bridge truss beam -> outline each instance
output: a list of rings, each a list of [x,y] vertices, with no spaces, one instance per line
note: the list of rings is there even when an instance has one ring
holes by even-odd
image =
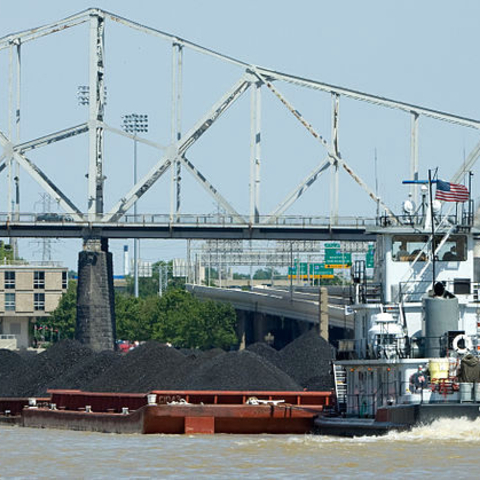
[[[170,222],[175,222],[181,215],[181,168],[189,172],[193,177],[239,225],[259,226],[264,223],[276,225],[277,221],[321,176],[327,169],[331,168],[330,222],[334,226],[338,221],[338,178],[340,166],[397,224],[402,222],[396,215],[341,156],[339,144],[339,105],[342,97],[404,112],[412,116],[411,139],[411,175],[418,178],[418,128],[420,116],[480,130],[480,120],[473,119],[350,89],[254,65],[199,45],[182,38],[99,9],[89,9],[59,21],[35,28],[0,37],[0,50],[9,49],[9,122],[8,135],[0,131],[0,173],[7,170],[8,206],[14,204],[15,216],[19,218],[19,165],[76,221],[83,222],[87,217],[89,222],[115,223],[172,167]],[[115,204],[108,214],[104,215],[104,163],[103,138],[105,130],[131,138],[129,134],[104,123],[105,99],[104,29],[107,20],[117,23],[168,42],[172,45],[172,85],[171,144],[166,146],[135,135],[135,140],[163,151],[163,155],[151,170]],[[20,143],[20,112],[21,46],[29,42],[85,23],[89,24],[90,37],[89,106],[88,122]],[[270,216],[262,216],[260,206],[261,130],[261,87],[270,90],[321,145],[327,149],[327,155],[273,211]],[[249,87],[251,87],[250,142],[250,179],[249,212],[238,212],[220,192],[186,156],[188,150]],[[183,55],[185,48],[237,67],[243,71],[241,79],[182,137],[181,126]],[[89,154],[87,207],[85,213],[32,161],[25,156],[26,152],[87,132],[89,136]],[[298,111],[285,97],[276,85],[282,82],[327,93],[332,96],[332,123],[331,140],[327,141]],[[452,178],[457,183],[475,164],[480,154],[480,141]],[[13,185],[14,181],[17,192],[13,203]],[[413,186],[412,197],[417,196],[417,188]],[[11,210],[9,220],[14,218]]]

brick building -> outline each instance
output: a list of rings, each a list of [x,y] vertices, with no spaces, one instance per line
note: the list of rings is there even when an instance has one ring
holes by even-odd
[[[43,262],[42,265],[0,265],[0,344],[5,348],[15,348],[29,348],[32,344],[33,323],[41,322],[42,317],[47,317],[56,309],[63,293],[67,290],[68,282],[68,269],[50,263],[46,266]]]

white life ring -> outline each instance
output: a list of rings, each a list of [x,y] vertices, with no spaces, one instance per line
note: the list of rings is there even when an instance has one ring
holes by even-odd
[[[471,338],[463,334],[460,334],[455,337],[452,345],[455,352],[462,355],[465,354],[471,350],[472,350],[472,343]],[[465,346],[462,348],[458,345],[461,340],[463,340]]]

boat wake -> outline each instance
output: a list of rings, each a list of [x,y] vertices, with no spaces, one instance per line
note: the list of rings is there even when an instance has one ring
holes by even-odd
[[[341,439],[338,437],[324,437],[328,442],[337,441],[349,441],[353,443],[364,443],[387,442],[419,442],[423,443],[428,442],[461,442],[480,443],[480,418],[474,420],[470,420],[466,418],[441,418],[427,425],[420,425],[415,427],[408,431],[392,431],[385,435],[375,436],[361,436],[348,439]],[[312,437],[315,439],[320,437]]]
[[[471,442],[480,442],[480,419],[472,420],[464,418],[444,418],[437,420],[430,424],[418,426],[407,432],[391,432],[384,438],[399,441],[423,441],[427,440],[436,441],[443,440],[448,441]]]
[[[362,436],[350,438],[334,436],[314,435],[267,435],[259,437],[244,437],[233,442],[239,447],[271,448],[275,444],[283,446],[287,445],[291,448],[301,448],[335,444],[339,446],[369,444],[410,443],[418,443],[423,445],[445,443],[460,443],[467,442],[471,444],[480,444],[480,418],[475,420],[469,420],[465,418],[459,418],[449,419],[445,418],[437,420],[430,424],[416,427],[408,431],[392,431],[385,435],[377,436]]]

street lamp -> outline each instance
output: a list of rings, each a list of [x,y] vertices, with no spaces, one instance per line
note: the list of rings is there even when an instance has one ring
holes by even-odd
[[[134,186],[137,182],[137,133],[148,133],[148,115],[132,113],[127,115],[122,116],[122,128],[126,133],[133,134],[134,138],[134,176],[133,180]],[[134,293],[135,297],[139,297],[139,278],[138,271],[139,239],[135,237],[134,242]],[[136,222],[137,210],[137,204],[135,201],[134,206],[134,218]]]

